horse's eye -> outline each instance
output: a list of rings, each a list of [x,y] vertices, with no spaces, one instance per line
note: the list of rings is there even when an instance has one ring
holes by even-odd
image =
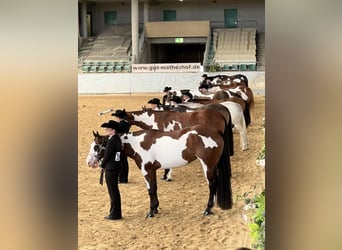
[[[99,145],[94,145],[94,151],[98,151],[99,149]]]

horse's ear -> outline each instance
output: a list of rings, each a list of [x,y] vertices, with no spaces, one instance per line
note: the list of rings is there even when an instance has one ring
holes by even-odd
[[[96,134],[94,130],[93,129],[93,134],[95,138],[96,136]]]
[[[96,135],[99,136],[100,136],[99,132],[97,131],[96,130]]]

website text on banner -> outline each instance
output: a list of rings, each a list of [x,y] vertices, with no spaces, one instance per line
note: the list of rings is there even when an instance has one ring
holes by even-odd
[[[183,72],[199,72],[201,71],[201,67],[200,63],[170,63],[172,64],[166,63],[162,63],[164,64],[132,64],[132,72],[139,73],[163,72],[178,72],[176,73]]]

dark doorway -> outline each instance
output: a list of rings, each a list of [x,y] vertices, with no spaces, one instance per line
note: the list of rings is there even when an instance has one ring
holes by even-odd
[[[151,47],[151,63],[194,63],[199,62],[197,63],[202,63],[205,49],[205,44],[153,44]]]
[[[93,32],[92,21],[92,14],[91,12],[87,12],[87,32],[88,36],[93,36]]]

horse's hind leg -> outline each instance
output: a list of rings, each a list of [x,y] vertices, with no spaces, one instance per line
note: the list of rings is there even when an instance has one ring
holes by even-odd
[[[248,149],[248,144],[247,131],[245,123],[245,121],[244,117],[242,113],[241,113],[236,117],[235,126],[238,131],[240,135],[240,149],[244,151]]]
[[[156,172],[155,170],[153,171],[149,171],[147,175],[145,176],[145,180],[148,188],[148,192],[150,197],[150,210],[146,217],[146,218],[153,217],[155,216],[153,215],[158,213],[158,211],[159,201],[157,195],[157,187],[156,176]]]
[[[217,187],[217,183],[215,179],[210,181],[209,182],[209,197],[207,205],[207,207],[204,212],[203,215],[207,216],[208,215],[212,214],[211,209],[214,205],[214,197],[216,193]]]

